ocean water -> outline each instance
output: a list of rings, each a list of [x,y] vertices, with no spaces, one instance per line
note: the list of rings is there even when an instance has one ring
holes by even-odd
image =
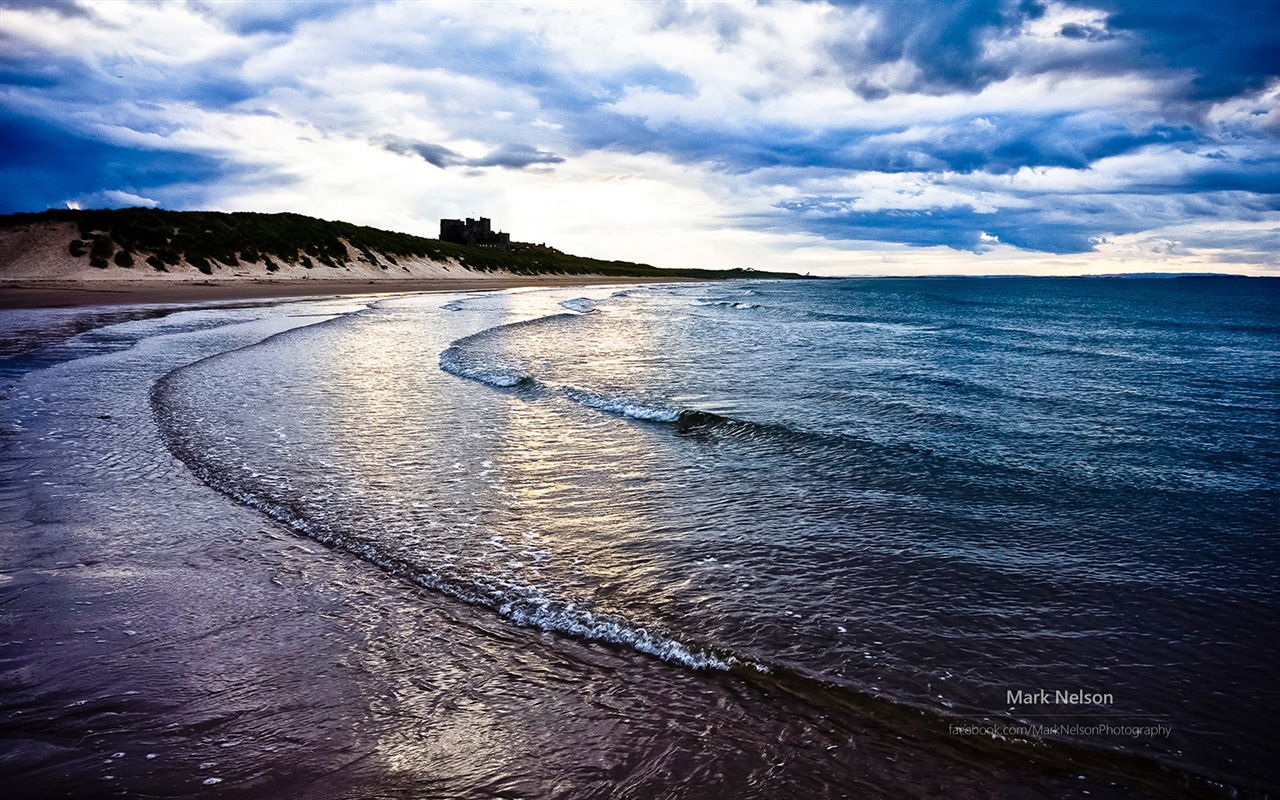
[[[568,662],[548,661],[535,682],[549,693],[583,692],[599,648],[630,658],[630,682],[651,696],[649,737],[612,743],[640,760],[662,747],[664,725],[687,731],[700,703],[739,709],[698,733],[701,740],[742,741],[747,752],[785,752],[775,770],[802,782],[773,784],[742,754],[720,776],[737,796],[958,796],[1063,796],[1077,778],[1097,796],[1274,793],[1274,725],[1280,713],[1280,287],[1268,279],[1004,279],[746,282],[395,297],[282,324],[252,340],[178,359],[146,389],[161,442],[195,477],[229,501],[378,569],[388,582],[408,582],[486,622],[444,632],[462,650],[502,651],[518,629],[567,642]],[[711,778],[683,781],[678,771],[636,786],[631,796],[697,796]],[[597,777],[557,773],[563,796],[591,795]],[[170,334],[163,318],[116,325],[136,338]],[[183,330],[196,331],[262,310],[212,311]],[[874,758],[831,760],[827,752],[855,741]],[[110,326],[79,336],[74,343],[111,341]],[[686,758],[698,748],[673,734]],[[796,744],[780,731],[807,730]]]

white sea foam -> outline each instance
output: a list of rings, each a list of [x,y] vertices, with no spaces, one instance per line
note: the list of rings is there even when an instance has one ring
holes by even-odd
[[[642,627],[637,627],[611,615],[580,608],[571,603],[565,604],[550,600],[534,589],[526,589],[519,598],[504,602],[498,609],[499,613],[520,625],[569,634],[586,640],[601,641],[626,646],[669,662],[681,664],[693,669],[710,669],[729,670],[740,661],[732,656],[720,656],[685,644]]]
[[[680,409],[658,404],[647,403],[624,397],[603,395],[565,386],[561,391],[565,397],[580,405],[608,412],[632,419],[661,422],[677,422],[682,414]]]
[[[501,388],[509,388],[528,380],[529,376],[514,370],[503,369],[499,367],[475,365],[458,347],[450,347],[442,352],[439,359],[440,368],[454,375]]]
[[[696,300],[694,304],[705,307],[720,307],[744,310],[762,309],[761,304],[739,301],[710,299]]]
[[[559,305],[569,310],[584,314],[592,311],[596,305],[596,301],[588,298],[581,297],[566,300],[559,302]]]

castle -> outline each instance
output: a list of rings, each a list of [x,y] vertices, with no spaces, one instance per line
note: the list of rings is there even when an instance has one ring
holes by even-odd
[[[461,244],[511,249],[510,234],[492,231],[490,218],[482,218],[476,219],[468,218],[464,221],[455,219],[441,219],[439,240]]]

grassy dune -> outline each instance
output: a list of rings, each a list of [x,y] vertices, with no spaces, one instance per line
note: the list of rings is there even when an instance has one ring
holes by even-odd
[[[285,264],[312,269],[339,268],[357,259],[387,270],[397,267],[398,259],[413,258],[456,263],[468,269],[487,272],[500,271],[526,275],[543,274],[694,278],[708,280],[750,277],[798,279],[799,275],[748,270],[663,269],[631,262],[601,260],[570,255],[549,247],[535,245],[512,251],[462,245],[337,221],[327,221],[292,213],[176,211],[142,208],[111,210],[55,210],[0,216],[0,227],[30,225],[49,222],[68,222],[76,224],[80,236],[67,244],[69,254],[99,268],[145,268],[163,272],[185,261],[207,275],[216,264],[234,268],[257,264],[269,274]]]

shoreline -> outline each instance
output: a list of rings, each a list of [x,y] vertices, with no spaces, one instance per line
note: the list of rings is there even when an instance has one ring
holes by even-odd
[[[0,281],[0,310],[81,307],[104,305],[163,304],[250,300],[278,300],[359,295],[435,292],[459,292],[523,288],[688,282],[692,279],[673,276],[668,278],[592,275],[528,275],[481,273],[463,277],[386,280],[290,280],[274,281],[259,279],[187,282],[99,281]]]

